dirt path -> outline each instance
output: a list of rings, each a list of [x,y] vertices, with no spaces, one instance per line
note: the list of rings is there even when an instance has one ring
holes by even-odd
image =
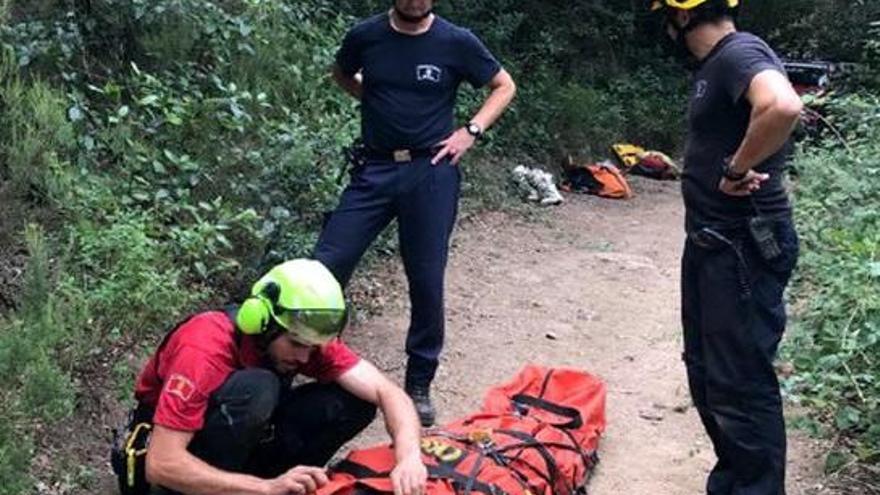
[[[515,373],[525,362],[579,367],[602,377],[608,385],[608,429],[600,448],[601,463],[588,489],[592,495],[646,494],[699,494],[715,457],[689,400],[680,351],[678,268],[682,239],[682,210],[677,184],[638,181],[633,185],[639,194],[633,201],[621,202],[578,196],[530,221],[496,213],[463,222],[458,229],[448,271],[447,294],[447,346],[434,391],[442,423],[476,409],[485,389]],[[405,282],[399,267],[395,266],[360,283],[366,286],[384,285],[378,291],[386,294],[383,314],[362,323],[348,335],[353,345],[399,379],[403,369],[403,338],[408,318]],[[808,494],[819,482],[820,462],[815,445],[790,431],[789,494]],[[377,424],[357,442],[364,445],[386,438]]]

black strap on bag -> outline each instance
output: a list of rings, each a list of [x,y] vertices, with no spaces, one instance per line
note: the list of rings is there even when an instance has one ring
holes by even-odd
[[[462,474],[450,467],[442,465],[426,465],[430,478],[439,479],[447,479],[451,481],[457,492],[465,493],[471,491],[475,491],[485,495],[510,495],[496,485],[485,483],[476,479],[476,472],[469,476]],[[390,472],[378,472],[367,466],[344,458],[332,467],[332,471],[350,474],[359,480],[382,478],[390,477]]]
[[[577,409],[552,402],[533,396],[525,394],[516,394],[511,399],[517,411],[521,414],[527,414],[528,409],[531,407],[544,410],[561,417],[565,418],[569,418],[569,422],[559,423],[547,423],[553,426],[562,429],[577,429],[583,426],[583,420],[580,413]]]
[[[530,407],[539,408],[559,416],[571,418],[569,422],[556,424],[547,423],[563,433],[570,440],[571,445],[558,444],[540,441],[524,432],[505,430],[496,430],[500,433],[509,435],[524,441],[526,444],[516,444],[504,447],[498,452],[505,452],[519,447],[526,446],[536,448],[547,464],[549,476],[544,478],[550,485],[552,490],[555,485],[550,478],[554,478],[554,470],[558,476],[558,468],[547,450],[548,446],[572,451],[578,454],[584,466],[585,473],[592,473],[591,468],[598,463],[598,456],[596,452],[587,452],[578,443],[571,430],[579,428],[584,424],[580,413],[577,409],[565,406],[549,401],[544,398],[553,370],[549,370],[543,381],[537,397],[525,394],[517,394],[511,398],[515,409],[521,415],[527,415]],[[580,485],[586,481],[571,480],[572,486],[582,489]],[[542,474],[532,466],[528,466],[540,475]]]

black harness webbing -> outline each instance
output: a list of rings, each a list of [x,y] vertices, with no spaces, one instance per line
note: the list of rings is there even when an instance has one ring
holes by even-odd
[[[511,466],[510,462],[515,461],[526,467],[547,483],[554,495],[568,495],[581,491],[586,480],[564,480],[567,486],[563,487],[564,493],[557,492],[562,476],[558,465],[548,446],[577,453],[583,463],[586,475],[598,461],[597,453],[585,451],[578,443],[571,431],[583,426],[583,420],[578,410],[543,399],[550,376],[549,372],[544,380],[538,397],[526,394],[518,394],[510,398],[519,416],[527,416],[530,408],[540,409],[570,420],[560,423],[540,422],[563,432],[570,441],[571,445],[555,442],[542,442],[532,435],[522,431],[502,429],[491,430],[521,441],[516,443],[499,447],[490,442],[477,442],[465,435],[461,435],[442,430],[429,431],[429,436],[441,436],[455,440],[463,444],[469,453],[478,456],[467,476],[447,464],[427,465],[430,478],[450,480],[457,492],[467,495],[474,491],[487,495],[509,495],[497,486],[482,482],[477,479],[484,458],[488,457],[511,473],[514,480],[529,492],[534,492],[526,474]],[[378,472],[366,466],[344,458],[332,467],[332,471],[347,473],[359,480],[381,478],[387,478],[391,472]],[[520,458],[525,449],[535,449],[546,464],[546,472]]]
[[[427,465],[427,469],[430,477],[437,479],[447,479],[451,481],[457,490],[466,493],[476,491],[488,495],[510,495],[495,485],[485,483],[476,479],[476,471],[470,476],[464,475],[445,465]],[[391,472],[378,472],[367,466],[344,458],[332,467],[332,471],[350,474],[359,480],[388,478]]]

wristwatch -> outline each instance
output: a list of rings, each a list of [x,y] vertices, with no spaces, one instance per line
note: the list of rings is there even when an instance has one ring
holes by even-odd
[[[732,161],[730,157],[724,159],[724,165],[722,170],[722,174],[724,178],[730,181],[736,182],[740,181],[746,177],[749,171],[742,172],[736,171],[733,165]]]
[[[465,127],[466,131],[472,136],[476,139],[480,139],[483,135],[484,132],[481,126],[475,122],[469,122]]]

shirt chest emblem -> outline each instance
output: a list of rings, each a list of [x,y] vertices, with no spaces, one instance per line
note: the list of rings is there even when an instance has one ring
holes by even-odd
[[[420,64],[416,66],[416,78],[418,82],[425,81],[435,83],[439,83],[441,79],[442,69],[432,64]]]
[[[704,80],[699,80],[696,84],[695,94],[695,98],[699,99],[705,97],[708,87],[708,81]]]

